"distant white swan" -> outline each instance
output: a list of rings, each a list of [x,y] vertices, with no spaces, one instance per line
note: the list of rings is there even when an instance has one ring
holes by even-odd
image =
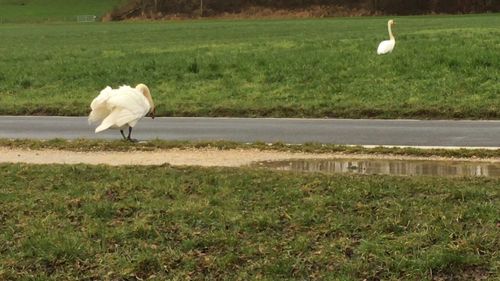
[[[392,19],[388,21],[388,30],[390,39],[388,40],[382,41],[379,45],[377,50],[377,54],[380,55],[386,54],[392,52],[394,48],[396,43],[395,38],[392,33],[391,27],[396,24],[395,23]]]
[[[139,84],[134,88],[124,85],[117,89],[113,89],[109,86],[102,90],[98,96],[93,100],[90,106],[92,110],[88,118],[89,124],[93,123],[102,122],[94,131],[98,133],[109,128],[118,128],[124,139],[132,141],[131,136],[132,129],[140,119],[150,113],[152,118],[154,119],[155,106],[148,87],[143,84]],[[127,126],[129,131],[127,138],[123,131]]]

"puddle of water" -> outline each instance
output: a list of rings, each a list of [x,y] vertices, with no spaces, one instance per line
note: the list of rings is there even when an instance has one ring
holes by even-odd
[[[320,172],[333,174],[340,173],[376,175],[421,176],[460,177],[487,177],[500,178],[500,163],[476,162],[435,161],[392,160],[380,159],[364,159],[360,160],[346,159],[309,159],[305,160],[293,160],[260,162],[254,165],[260,167],[267,167],[275,170],[307,172]]]

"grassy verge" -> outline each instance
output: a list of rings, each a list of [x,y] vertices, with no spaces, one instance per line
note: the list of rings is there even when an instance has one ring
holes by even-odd
[[[471,280],[475,278],[500,279],[499,243],[498,230],[500,208],[499,195],[500,180],[487,179],[459,179],[307,175],[246,169],[219,169],[155,167],[64,166],[0,165],[0,279],[72,280],[87,279],[133,280],[150,278],[159,280],[216,279],[251,280],[313,279],[319,280]]]
[[[322,153],[372,154],[429,157],[434,156],[454,158],[496,158],[500,157],[500,150],[472,149],[429,149],[386,147],[365,148],[361,146],[354,146],[334,145],[314,143],[308,143],[301,145],[292,145],[280,143],[244,143],[225,141],[204,142],[174,141],[155,140],[145,142],[135,143],[119,140],[115,141],[99,140],[89,140],[83,139],[73,140],[55,139],[46,141],[38,140],[18,140],[0,139],[0,147],[24,149],[51,149],[75,151],[149,151],[167,149],[197,149],[210,148],[223,150],[234,149],[254,149],[293,152]]]
[[[500,15],[493,15],[396,17],[397,46],[393,54],[386,56],[376,56],[375,51],[378,43],[387,37],[386,18],[349,18],[298,20],[219,20],[168,22],[144,22],[49,25],[0,25],[0,35],[3,43],[0,47],[0,114],[86,115],[91,101],[106,85],[114,86],[142,82],[150,85],[159,116],[236,116],[386,118],[449,118],[500,119],[499,78],[496,66],[500,64]]]

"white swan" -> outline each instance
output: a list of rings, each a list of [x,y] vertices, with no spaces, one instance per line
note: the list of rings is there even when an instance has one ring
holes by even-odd
[[[131,136],[132,129],[140,119],[150,113],[152,118],[154,119],[155,106],[148,87],[143,84],[139,84],[134,88],[124,85],[117,89],[113,89],[109,86],[102,90],[98,96],[93,100],[90,106],[92,110],[88,118],[89,124],[93,123],[102,122],[94,131],[98,133],[109,128],[119,128],[124,139],[132,141]],[[128,126],[129,133],[127,138],[122,130]]]
[[[392,19],[388,21],[388,30],[390,38],[390,40],[386,40],[381,42],[378,47],[377,52],[378,55],[386,54],[392,52],[394,48],[396,43],[395,38],[392,33],[391,27],[396,24],[395,23]]]

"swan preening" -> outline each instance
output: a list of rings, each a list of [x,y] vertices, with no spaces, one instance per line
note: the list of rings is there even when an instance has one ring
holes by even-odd
[[[386,54],[392,52],[394,48],[396,43],[395,41],[395,37],[393,36],[391,27],[396,24],[395,23],[392,19],[388,21],[388,30],[390,39],[388,40],[382,41],[379,45],[377,50],[377,54],[380,55]]]
[[[98,96],[93,100],[90,106],[92,110],[88,118],[89,123],[93,123],[102,122],[94,131],[98,133],[109,128],[118,128],[124,139],[131,140],[131,135],[132,129],[140,119],[150,113],[152,118],[154,119],[155,106],[148,87],[143,84],[139,84],[134,88],[124,85],[117,89],[113,89],[109,86],[102,90]],[[123,131],[127,126],[129,132],[127,138]]]

